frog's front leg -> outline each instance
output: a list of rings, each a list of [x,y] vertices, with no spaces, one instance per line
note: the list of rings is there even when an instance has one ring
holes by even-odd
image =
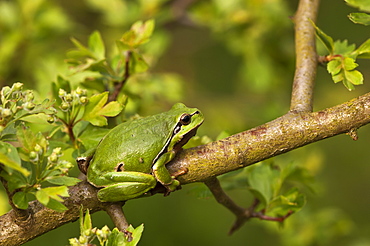
[[[171,176],[165,165],[171,160],[175,157],[175,152],[171,151],[161,155],[154,165],[152,169],[153,169],[153,174],[158,181],[163,185],[166,187],[169,192],[175,191],[180,185],[180,181],[176,180],[174,176]]]
[[[115,202],[127,200],[135,198],[154,188],[157,182],[153,175],[139,172],[127,171],[121,172],[110,172],[105,174],[100,178],[105,181],[104,187],[98,193],[98,197],[100,201],[105,202]]]

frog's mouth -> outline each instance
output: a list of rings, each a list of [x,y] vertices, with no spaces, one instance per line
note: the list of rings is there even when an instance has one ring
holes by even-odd
[[[182,139],[174,145],[174,151],[177,152],[182,149],[183,146],[196,134],[198,127],[195,128],[191,130],[185,135],[184,135]]]

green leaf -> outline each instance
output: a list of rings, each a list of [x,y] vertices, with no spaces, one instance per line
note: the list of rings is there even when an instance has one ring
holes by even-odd
[[[100,140],[108,133],[109,129],[107,129],[99,127],[95,127],[90,124],[87,127],[78,138],[78,139],[84,146],[86,150],[96,147]]]
[[[63,212],[69,209],[64,205],[58,201],[54,200],[55,199],[50,199],[50,200],[47,205],[44,205],[48,208],[54,210],[58,212]]]
[[[269,203],[272,198],[274,194],[278,192],[274,188],[281,188],[276,186],[279,176],[278,171],[268,164],[263,162],[263,163],[253,166],[253,168],[250,168],[248,175],[247,174],[250,190],[256,198],[260,200],[263,205],[265,206]]]
[[[336,40],[334,43],[334,48],[333,53],[336,55],[347,55],[347,56],[351,54],[355,49],[355,44],[351,44],[349,45],[347,40],[339,41],[341,40]]]
[[[368,0],[345,0],[347,3],[353,7],[359,8],[359,9],[363,11],[370,12],[370,1]]]
[[[128,243],[127,239],[124,234],[116,228],[114,228],[109,236],[105,245],[106,246],[132,246],[136,246],[139,242],[141,238],[144,227],[143,223],[141,225],[134,229],[131,225],[126,230],[132,233],[132,240]]]
[[[22,146],[20,153],[21,158],[26,161],[30,161],[28,153],[29,154],[32,150],[33,152],[36,145],[36,144],[41,147],[41,148],[44,154],[46,151],[48,146],[48,142],[41,132],[36,134],[29,129],[25,127],[20,127],[17,132],[17,135],[18,139]]]
[[[17,171],[21,173],[25,176],[27,176],[31,173],[29,171],[21,166],[21,161],[18,153],[15,147],[12,145],[8,143],[4,142],[0,142],[0,163],[11,169],[6,171],[11,174],[12,173],[12,169]]]
[[[37,191],[36,193],[36,197],[40,202],[41,203],[46,206],[49,201],[50,197],[51,198],[57,201],[61,202],[64,200],[60,197],[62,196],[65,197],[69,197],[68,190],[69,189],[65,186],[58,186],[54,187],[49,187],[43,188]]]
[[[291,211],[295,212],[302,208],[304,206],[305,202],[305,196],[301,193],[299,192],[297,188],[293,188],[290,190],[285,194],[277,197],[269,204],[267,213],[273,214],[275,216],[283,216],[287,214],[287,213]]]
[[[7,171],[0,172],[0,176],[5,179],[8,183],[8,188],[11,193],[17,189],[25,188],[25,187],[29,186],[29,182],[28,184],[27,180],[24,175],[19,172],[14,172],[10,173],[9,170],[5,170]],[[7,169],[7,167],[4,167],[4,169]]]
[[[135,32],[136,36],[136,45],[140,45],[145,43],[148,42],[154,30],[154,28],[155,24],[153,19],[150,19],[143,23],[140,21],[137,22],[132,25],[131,29]]]
[[[35,195],[36,195],[37,200],[46,207],[47,207],[56,211],[61,212],[67,210],[67,208],[62,204],[63,200],[61,196],[65,197],[69,196],[68,192],[68,188],[65,186],[58,186],[56,187],[49,187],[43,188],[37,191]]]
[[[125,237],[123,232],[121,232],[116,228],[114,228],[108,237],[105,246],[118,246],[123,245],[121,246],[126,246],[129,244],[126,244],[127,241]]]
[[[354,62],[356,61],[355,60],[351,58],[347,57],[346,56],[343,60],[343,69],[346,70],[352,70],[356,68],[357,66],[358,68],[358,64]]]
[[[366,40],[363,44],[361,44],[355,52],[356,52],[358,58],[368,58],[369,60],[370,56],[370,39]]]
[[[27,209],[28,207],[28,203],[27,194],[25,192],[21,191],[16,193],[15,193],[13,197],[12,198],[13,203],[15,204],[17,208],[23,209]]]
[[[78,59],[86,57],[94,57],[94,54],[85,46],[76,39],[72,37],[71,39],[72,43],[76,46],[77,49],[72,50],[68,52],[67,51],[67,56],[74,59]]]
[[[370,25],[370,15],[365,13],[350,13],[348,16],[351,21],[357,24],[368,25]]]
[[[102,126],[107,125],[107,119],[103,116],[115,116],[119,114],[123,108],[123,106],[119,103],[115,101],[111,102],[106,105],[105,105],[108,99],[108,92],[103,92],[103,93],[95,95],[89,98],[89,101],[85,108],[83,119],[90,122],[92,124],[98,126]]]
[[[82,216],[81,220],[83,220],[83,222],[81,224],[82,227],[80,229],[81,232],[83,232],[87,230],[91,230],[92,228],[92,223],[90,214],[88,209],[87,209],[84,217]]]
[[[142,55],[136,52],[132,52],[132,55],[130,61],[130,65],[131,73],[141,73],[147,71],[147,70],[149,67],[149,66],[144,59]]]
[[[135,228],[135,229],[130,225],[127,230],[132,233],[132,241],[125,244],[128,246],[136,246],[139,242],[141,238],[143,230],[144,230],[144,224],[141,224],[141,225]]]
[[[50,199],[49,195],[43,190],[45,189],[40,189],[42,190],[38,190],[35,195],[36,195],[37,200],[42,204],[45,206],[47,205]]]
[[[316,30],[316,34],[317,36],[324,45],[331,55],[332,53],[333,55],[334,47],[334,43],[332,38],[326,34],[320,29],[317,27],[315,23],[311,21],[312,25],[314,26]]]
[[[96,31],[95,31],[90,35],[89,39],[88,44],[89,49],[93,52],[96,58],[96,59],[100,60],[105,58],[105,50],[104,43],[100,34],[100,32]]]
[[[340,74],[340,72],[342,68],[342,64],[340,59],[334,59],[330,61],[329,62],[327,65],[327,69],[329,73],[333,75],[337,75],[339,72]]]
[[[344,77],[343,82],[344,86],[350,91],[354,90],[355,88],[353,84]]]
[[[80,182],[81,182],[81,180],[77,178],[65,176],[51,176],[46,179],[49,183],[57,185],[72,186]]]
[[[154,29],[155,23],[154,25],[154,20],[149,20],[145,22],[139,21],[138,21],[133,24],[130,30],[124,33],[121,38],[117,43],[118,48],[122,51],[127,50],[132,50],[137,47],[148,42],[149,41]]]
[[[348,81],[352,84],[354,85],[358,85],[363,84],[363,76],[360,72],[356,70],[351,70],[353,71],[345,71],[345,76]]]

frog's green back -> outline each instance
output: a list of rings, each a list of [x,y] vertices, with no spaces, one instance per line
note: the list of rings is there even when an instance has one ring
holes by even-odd
[[[165,122],[157,115],[148,117],[123,123],[112,129],[101,142],[93,159],[95,165],[100,166],[100,170],[113,171],[111,167],[114,162],[116,165],[118,160],[123,160],[124,164],[124,170],[127,171],[151,172],[151,163],[158,153],[163,147],[171,134],[171,127],[166,120]],[[110,153],[105,155],[104,153]]]
[[[93,172],[98,171],[101,173],[116,171],[119,164],[122,163],[122,171],[135,171],[139,172],[150,173],[155,158],[162,150],[170,138],[177,123],[182,114],[187,113],[192,113],[198,110],[189,108],[182,104],[175,104],[170,111],[155,115],[123,123],[112,129],[103,139],[100,143],[92,160],[89,167],[88,176],[93,177],[100,174]]]

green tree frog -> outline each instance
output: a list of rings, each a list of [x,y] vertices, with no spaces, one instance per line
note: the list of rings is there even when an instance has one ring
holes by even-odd
[[[155,187],[158,181],[170,192],[176,190],[180,184],[174,177],[170,175],[165,165],[169,162],[188,140],[196,134],[197,129],[203,122],[204,118],[201,112],[195,108],[189,108],[181,103],[176,103],[169,111],[155,115],[135,120],[125,122],[111,129],[105,137],[101,140],[92,156],[85,160],[87,166],[87,178],[88,182],[96,187],[101,188],[98,193],[99,200],[103,202],[115,202],[128,200],[142,195]],[[81,160],[77,160],[80,166]]]

